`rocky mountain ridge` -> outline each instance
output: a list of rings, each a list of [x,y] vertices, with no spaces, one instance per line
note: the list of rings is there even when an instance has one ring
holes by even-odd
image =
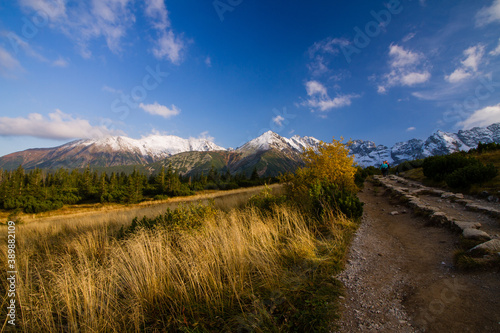
[[[434,133],[425,140],[415,139],[397,143],[391,147],[380,145],[376,145],[373,141],[354,140],[351,145],[351,153],[355,155],[356,160],[361,166],[377,165],[386,159],[390,163],[396,165],[405,161],[423,158],[431,156],[448,154],[462,150],[467,151],[478,146],[479,142],[485,143],[489,143],[493,142],[500,143],[500,122],[486,127],[476,127],[469,130],[459,130],[458,133],[450,133],[439,130]]]
[[[268,131],[234,150],[221,147],[207,139],[185,139],[174,136],[153,135],[140,139],[133,139],[121,136],[87,140],[79,140],[54,148],[30,149],[0,157],[0,169],[14,169],[21,165],[26,169],[39,168],[45,169],[66,168],[81,168],[88,165],[96,167],[109,167],[137,165],[166,164],[171,163],[179,166],[185,174],[195,171],[202,172],[212,164],[216,163],[219,169],[226,169],[232,172],[247,172],[255,167],[261,175],[276,175],[283,171],[289,171],[301,165],[300,153],[307,148],[317,148],[321,141],[313,137],[294,136],[290,138],[283,137],[276,133]],[[461,130],[456,133],[449,133],[438,130],[425,140],[415,139],[397,143],[391,147],[376,145],[373,141],[355,140],[351,141],[349,148],[357,163],[362,166],[379,165],[383,160],[387,160],[392,164],[398,164],[406,161],[430,156],[447,154],[476,147],[478,143],[500,142],[500,123],[481,128],[477,127],[469,130]]]

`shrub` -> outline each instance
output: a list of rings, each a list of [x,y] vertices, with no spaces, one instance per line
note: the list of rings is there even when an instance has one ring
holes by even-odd
[[[422,167],[424,160],[422,159],[416,159],[418,160],[406,161],[404,162],[395,167],[396,172],[402,172],[411,170],[417,168]]]
[[[310,175],[312,179],[316,179],[325,180],[330,183],[335,184],[340,188],[349,191],[358,191],[353,178],[358,170],[354,165],[354,157],[349,155],[349,150],[342,141],[332,140],[332,143],[328,143],[320,142],[317,152],[311,148],[307,149],[304,154],[304,161],[306,165],[305,169]]]
[[[333,140],[333,144],[321,143],[317,152],[311,149],[304,152],[305,167],[297,169],[295,174],[288,174],[282,177],[288,198],[307,214],[312,214],[317,220],[321,221],[325,219],[327,213],[343,214],[348,217],[358,219],[362,214],[362,205],[356,195],[358,188],[355,178],[361,186],[364,177],[369,171],[365,172],[355,167],[353,158],[344,144],[339,141]]]
[[[471,185],[476,184],[481,184],[496,177],[497,171],[493,164],[484,165],[480,163],[478,164],[473,164],[456,170],[447,176],[445,180],[447,185],[452,188],[463,189],[468,189]]]
[[[333,210],[336,214],[343,213],[347,218],[358,219],[362,216],[363,210],[363,203],[361,203],[358,197],[352,192],[339,188],[336,184],[321,182],[316,182],[311,188],[309,192],[311,198],[314,215],[319,219],[324,219],[326,214]]]
[[[166,212],[163,214],[153,218],[144,217],[140,219],[138,217],[134,218],[131,225],[126,229],[121,231],[121,236],[133,233],[140,229],[179,229],[177,228],[186,229],[195,229],[200,227],[205,219],[215,216],[216,211],[213,205],[202,205],[201,203],[197,205],[181,206],[173,210],[168,208]]]
[[[271,189],[266,186],[260,193],[251,197],[246,205],[259,208],[261,210],[269,212],[273,210],[273,208],[277,205],[283,204],[286,200],[286,196],[276,196],[271,193]]]
[[[426,158],[422,164],[423,168],[423,172],[426,177],[436,181],[443,181],[448,175],[452,173],[456,170],[463,168],[467,166],[480,164],[480,161],[473,157],[469,157],[464,153],[460,152],[444,156],[434,156]]]
[[[486,152],[499,150],[500,148],[500,144],[493,142],[488,144],[479,142],[479,143],[477,147],[478,148],[472,149],[468,152],[474,152],[481,153]]]
[[[364,184],[365,181],[368,176],[376,175],[381,173],[380,169],[373,166],[370,166],[365,168],[357,167],[357,169],[356,173],[354,177],[354,181],[357,187],[359,188],[363,188]]]

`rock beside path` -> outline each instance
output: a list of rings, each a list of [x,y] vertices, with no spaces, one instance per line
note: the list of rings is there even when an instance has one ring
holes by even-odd
[[[483,254],[490,254],[499,253],[500,251],[500,240],[496,239],[494,239],[478,245],[469,250],[470,253],[474,255]]]
[[[491,239],[491,237],[485,232],[477,229],[471,228],[465,228],[462,234],[465,239],[470,239],[482,241],[487,241]]]

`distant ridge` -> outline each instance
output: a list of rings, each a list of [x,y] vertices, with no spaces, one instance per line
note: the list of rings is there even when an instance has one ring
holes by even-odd
[[[413,139],[403,142],[397,143],[390,148],[382,145],[376,145],[373,141],[354,140],[350,147],[352,153],[356,156],[356,161],[362,166],[377,165],[386,160],[395,165],[408,160],[418,159],[438,155],[443,155],[463,150],[464,151],[477,147],[479,142],[485,143],[489,143],[493,142],[500,143],[500,122],[486,127],[476,127],[469,130],[461,130],[456,133],[443,132],[439,130],[434,133],[425,140]]]
[[[223,171],[250,173],[255,167],[261,176],[275,176],[282,172],[291,171],[302,165],[301,154],[305,148],[318,148],[320,140],[310,136],[285,138],[274,132],[268,131],[234,150],[221,147],[207,139],[185,139],[175,136],[152,135],[141,139],[133,139],[122,136],[112,136],[99,139],[74,141],[58,147],[50,148],[30,149],[0,157],[0,168],[10,170],[14,169],[21,165],[26,169],[82,168],[88,166],[100,168],[140,165],[153,172],[163,166],[170,164],[183,174],[192,174],[206,172],[213,166]],[[446,154],[476,147],[479,142],[487,143],[494,142],[500,143],[500,123],[484,127],[476,127],[469,130],[462,130],[457,133],[449,133],[438,130],[425,140],[415,139],[397,143],[391,147],[376,145],[373,141],[353,140],[348,148],[355,157],[355,161],[362,166],[377,165],[386,159],[392,164],[398,164],[408,160]]]

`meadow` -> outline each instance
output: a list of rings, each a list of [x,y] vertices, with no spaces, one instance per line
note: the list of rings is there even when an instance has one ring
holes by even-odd
[[[7,322],[8,291],[5,283],[1,285],[2,302],[1,307],[2,331],[33,332],[328,332],[338,316],[337,302],[343,288],[335,277],[343,268],[348,246],[357,226],[356,218],[348,218],[342,210],[351,208],[356,203],[345,189],[354,186],[352,168],[345,173],[335,173],[335,177],[344,177],[343,182],[321,180],[313,174],[318,162],[312,162],[296,176],[290,175],[282,190],[286,195],[281,195],[279,186],[236,192],[216,198],[198,198],[190,203],[167,203],[172,206],[137,206],[119,209],[95,211],[44,217],[38,221],[16,224],[16,328]],[[1,241],[0,252],[8,253],[7,242]],[[6,239],[7,227],[1,226],[0,233]],[[0,256],[3,267],[7,267],[6,256]],[[0,278],[6,282],[7,272],[2,270]],[[332,183],[346,185],[341,188],[332,187]],[[348,158],[343,149],[341,158]],[[333,206],[340,201],[344,206]]]
[[[289,331],[295,328],[302,330],[322,325],[326,328],[335,315],[334,308],[340,287],[333,277],[341,269],[349,238],[356,225],[347,219],[337,217],[330,220],[328,236],[322,237],[310,227],[306,217],[297,210],[286,206],[277,206],[265,214],[256,207],[237,208],[226,211],[203,205],[209,213],[202,215],[201,227],[172,230],[163,228],[141,229],[127,237],[120,237],[120,230],[126,223],[118,220],[103,222],[86,219],[69,223],[33,223],[18,226],[16,234],[18,275],[17,290],[20,307],[18,326],[23,332],[168,331]],[[6,296],[2,303],[2,314],[5,319]],[[0,250],[7,252],[5,241]],[[2,330],[10,328],[4,324]]]

